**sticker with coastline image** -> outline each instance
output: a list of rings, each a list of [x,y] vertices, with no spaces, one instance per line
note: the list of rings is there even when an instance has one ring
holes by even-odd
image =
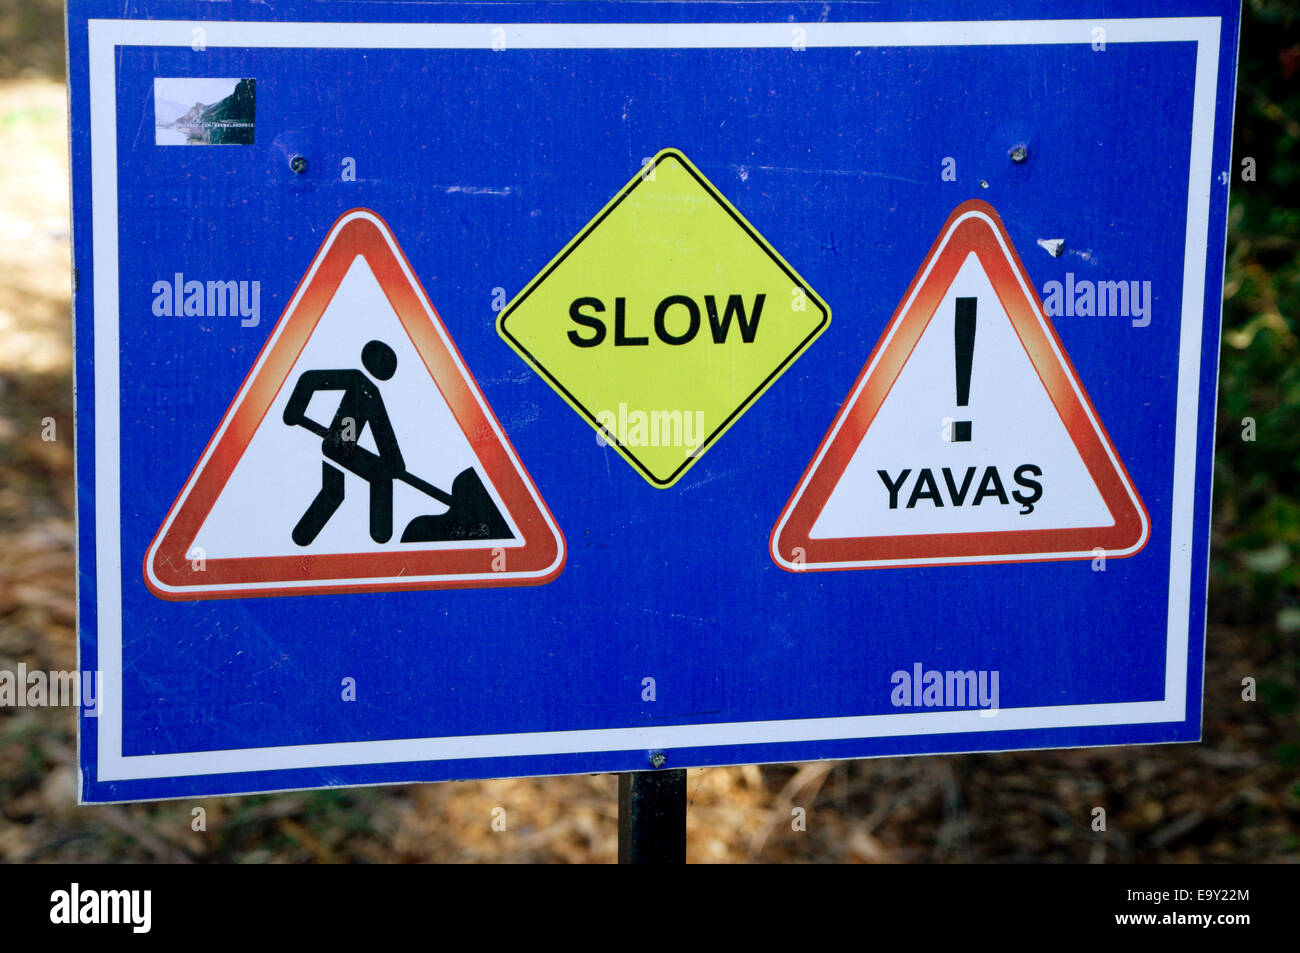
[[[155,145],[251,145],[254,141],[256,80],[249,78],[154,78]]]

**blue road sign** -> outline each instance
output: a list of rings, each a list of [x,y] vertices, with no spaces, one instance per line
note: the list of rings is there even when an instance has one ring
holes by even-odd
[[[1214,418],[1238,17],[1236,0],[1141,0],[992,3],[352,3],[71,0],[69,24],[74,223],[80,667],[99,687],[81,716],[82,800],[93,802],[443,779],[641,770],[660,752],[666,767],[1179,741],[1199,739]]]

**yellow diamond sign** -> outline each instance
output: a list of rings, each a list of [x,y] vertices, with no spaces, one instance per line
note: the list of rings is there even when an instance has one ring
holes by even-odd
[[[660,151],[500,314],[497,331],[578,412],[655,487],[671,487],[829,325],[830,311],[805,282],[682,153],[671,149]]]

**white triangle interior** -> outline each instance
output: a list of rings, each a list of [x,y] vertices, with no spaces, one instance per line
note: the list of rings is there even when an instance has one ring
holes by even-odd
[[[1113,518],[974,252],[968,255],[812,527],[809,537],[819,539],[1107,527],[1115,525]],[[957,406],[954,333],[957,297],[976,297],[976,327],[968,406]],[[1016,492],[1031,498],[1033,487],[1015,482],[1016,470],[1027,463],[1042,470],[1041,478],[1026,470],[1022,475],[1043,487],[1029,514],[1011,496]],[[973,501],[989,467],[995,467],[1009,502],[987,493],[976,506]],[[939,492],[941,506],[923,493],[909,508],[921,471],[929,468]],[[976,468],[964,502],[955,506],[942,470],[947,467],[959,490],[970,467]],[[947,441],[945,419],[971,422],[970,442]],[[896,485],[905,469],[912,471],[900,486],[895,507],[890,509],[890,491],[877,471],[884,470]]]
[[[356,257],[193,541],[187,541],[187,554],[201,548],[206,559],[387,552],[409,549],[454,549],[522,546],[521,534],[369,266],[361,256]],[[282,414],[300,374],[313,369],[362,369],[361,350],[372,339],[387,343],[397,355],[396,371],[389,380],[376,382],[408,472],[447,492],[459,472],[473,466],[508,524],[515,539],[401,544],[402,529],[416,516],[443,514],[448,507],[399,480],[394,483],[392,540],[379,544],[369,536],[369,485],[362,478],[345,472],[345,499],[310,545],[302,547],[292,542],[291,531],[322,486],[321,439],[300,427],[288,427]],[[327,426],[333,418],[340,394],[317,392],[308,407],[309,417]],[[356,435],[361,446],[375,450],[369,426]]]

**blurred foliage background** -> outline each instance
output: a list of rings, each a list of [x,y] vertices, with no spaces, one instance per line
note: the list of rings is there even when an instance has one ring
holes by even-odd
[[[1242,32],[1234,142],[1235,168],[1228,239],[1215,484],[1214,557],[1211,574],[1211,618],[1227,623],[1257,625],[1276,668],[1260,685],[1261,701],[1279,714],[1293,716],[1297,713],[1297,635],[1300,631],[1300,399],[1300,353],[1297,346],[1297,317],[1300,313],[1300,47],[1297,3],[1274,0],[1248,0]],[[1294,735],[1283,743],[1283,758],[1294,767],[1300,754]],[[1254,440],[1246,439],[1251,420],[1255,425]],[[1253,165],[1255,181],[1242,180]]]
[[[1300,18],[1296,0],[1246,0],[1241,44],[1223,322],[1203,742],[1199,744],[937,757],[690,771],[689,857],[697,861],[1300,861],[1300,374],[1296,321],[1300,300]],[[616,842],[616,782],[611,776],[454,783],[81,808],[76,805],[76,723],[68,709],[0,709],[0,861],[264,862],[345,861],[612,861]],[[0,668],[72,669],[75,665],[75,559],[66,115],[62,7],[59,0],[0,0],[0,377]],[[807,832],[790,830],[793,806],[807,809]],[[1242,678],[1257,679],[1259,701],[1242,701]],[[1107,809],[1107,831],[1091,830],[1092,808]],[[493,831],[495,807],[506,808],[507,831]],[[47,443],[39,435],[52,417],[60,438]],[[195,809],[204,811],[205,830],[196,830]]]

